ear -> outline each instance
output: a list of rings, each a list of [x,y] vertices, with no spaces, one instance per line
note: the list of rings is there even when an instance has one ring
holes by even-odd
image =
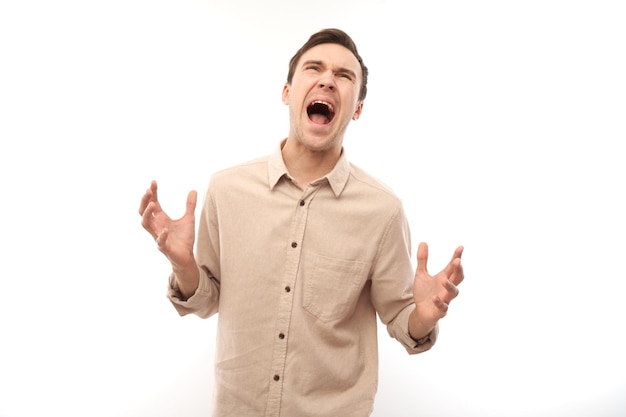
[[[363,105],[363,101],[359,101],[359,102],[357,105],[357,107],[353,116],[352,115],[352,120],[358,120],[362,112]]]
[[[283,86],[282,99],[283,103],[287,105],[289,104],[289,95],[290,87],[289,83],[285,83],[284,88]]]

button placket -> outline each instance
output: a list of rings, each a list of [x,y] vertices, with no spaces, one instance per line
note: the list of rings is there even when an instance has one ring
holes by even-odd
[[[295,205],[294,215],[289,246],[286,253],[285,268],[285,276],[282,296],[280,301],[276,324],[276,337],[273,350],[270,378],[272,382],[269,387],[268,404],[265,416],[279,416],[283,387],[286,377],[284,373],[287,355],[289,332],[293,309],[294,295],[301,255],[304,233],[311,200],[320,187],[308,187]]]

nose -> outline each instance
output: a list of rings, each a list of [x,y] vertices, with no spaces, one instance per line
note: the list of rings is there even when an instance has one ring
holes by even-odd
[[[333,74],[331,71],[325,71],[321,74],[320,79],[318,84],[319,88],[324,89],[334,90],[336,86]]]

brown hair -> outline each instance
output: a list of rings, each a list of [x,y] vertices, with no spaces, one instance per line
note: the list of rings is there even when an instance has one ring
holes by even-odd
[[[289,65],[289,70],[287,78],[287,83],[291,84],[296,67],[302,55],[310,49],[318,45],[331,43],[343,46],[352,52],[360,64],[362,71],[362,83],[359,95],[359,100],[364,100],[367,92],[367,86],[368,70],[357,50],[356,45],[349,35],[338,29],[324,29],[312,35],[308,40],[296,53],[291,59]]]

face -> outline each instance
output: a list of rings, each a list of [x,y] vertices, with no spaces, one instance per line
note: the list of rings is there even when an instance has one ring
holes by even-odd
[[[301,56],[290,84],[285,85],[282,96],[283,102],[289,106],[290,125],[289,140],[296,140],[300,145],[313,152],[321,152],[341,149],[344,135],[350,121],[359,119],[362,109],[362,102],[358,100],[362,77],[361,67],[355,56],[346,48],[337,44],[321,44],[312,48]]]

